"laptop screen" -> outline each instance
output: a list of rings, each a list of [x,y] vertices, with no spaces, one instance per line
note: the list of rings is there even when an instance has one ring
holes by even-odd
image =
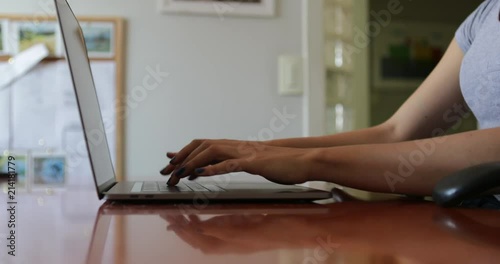
[[[67,58],[69,65],[82,123],[85,135],[87,147],[96,185],[100,194],[107,187],[115,182],[115,176],[104,127],[96,91],[88,57],[85,43],[80,26],[76,18],[66,0],[55,0],[57,12]]]

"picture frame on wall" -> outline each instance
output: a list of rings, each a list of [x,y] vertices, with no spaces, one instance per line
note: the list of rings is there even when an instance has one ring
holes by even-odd
[[[0,154],[0,173],[11,174],[14,170],[17,175],[16,176],[15,190],[24,190],[28,189],[30,177],[28,167],[29,169],[30,156],[28,151],[16,150],[6,150]],[[3,186],[4,192],[8,187],[8,182]],[[9,165],[9,156],[15,157],[11,162]]]
[[[229,16],[265,17],[274,17],[276,14],[276,0],[226,0],[222,1],[218,0],[158,0],[158,5],[159,11],[163,13],[178,14],[203,15],[210,15],[222,17]]]
[[[65,185],[66,179],[67,166],[66,157],[64,154],[56,154],[32,154],[31,159],[31,173],[32,177],[33,187],[61,187]]]
[[[9,28],[8,24],[8,20],[2,19],[0,21],[0,55],[5,55],[9,54],[9,50],[8,47],[9,47],[8,42],[9,37],[8,36],[8,30]]]
[[[114,48],[115,44],[115,26],[113,22],[82,22],[81,26],[87,49],[88,54],[90,58],[112,58],[115,56],[115,52]]]
[[[378,35],[373,40],[373,55],[372,59],[373,85],[375,90],[408,91],[412,91],[416,89],[430,73],[440,60],[453,37],[456,30],[456,26],[445,24],[435,24],[412,22],[394,21],[388,26],[382,29]]]
[[[9,24],[11,24],[9,34],[11,34],[10,39],[16,42],[13,46],[12,54],[17,54],[37,44],[45,44],[45,45],[49,51],[50,57],[62,57],[62,42],[59,27],[56,21],[46,21],[38,23],[31,21],[14,21]]]

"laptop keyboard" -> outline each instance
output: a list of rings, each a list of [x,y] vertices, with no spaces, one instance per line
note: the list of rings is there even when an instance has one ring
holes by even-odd
[[[213,184],[201,184],[194,182],[188,182],[186,183],[182,182],[175,186],[169,186],[164,182],[143,182],[142,188],[141,192],[222,192],[226,191],[226,190],[217,185]]]

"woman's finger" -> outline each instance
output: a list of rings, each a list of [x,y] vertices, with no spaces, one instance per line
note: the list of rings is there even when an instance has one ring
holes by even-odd
[[[235,172],[245,171],[244,170],[245,164],[248,163],[244,160],[240,159],[229,159],[231,160],[226,160],[217,164],[204,167],[200,167],[194,170],[195,174],[195,176],[200,177],[204,177],[225,174]]]
[[[165,176],[168,175],[174,171],[176,167],[175,165],[169,164],[166,167],[160,171],[160,175],[161,174]]]
[[[230,149],[228,149],[221,147],[209,147],[202,150],[194,157],[190,160],[186,160],[186,163],[179,167],[181,168],[175,172],[175,176],[181,178],[186,177],[190,175],[196,174],[196,169],[204,167],[212,164],[213,160],[225,160],[230,157],[229,153]]]
[[[179,169],[180,168],[184,168],[190,161],[196,157],[210,146],[210,144],[206,141],[198,145],[198,147],[191,152],[184,160],[181,164],[178,164]]]
[[[195,139],[197,140],[194,140],[186,146],[180,151],[176,154],[174,158],[170,161],[171,164],[176,165],[182,164],[187,157],[188,157],[190,153],[196,149],[199,145],[208,140],[199,139]]]

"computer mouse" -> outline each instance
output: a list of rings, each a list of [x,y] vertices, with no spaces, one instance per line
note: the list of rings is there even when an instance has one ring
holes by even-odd
[[[478,165],[461,170],[442,179],[437,183],[433,191],[433,200],[439,205],[445,207],[450,207],[460,205],[465,200],[493,194],[500,194],[500,162],[495,162]]]

